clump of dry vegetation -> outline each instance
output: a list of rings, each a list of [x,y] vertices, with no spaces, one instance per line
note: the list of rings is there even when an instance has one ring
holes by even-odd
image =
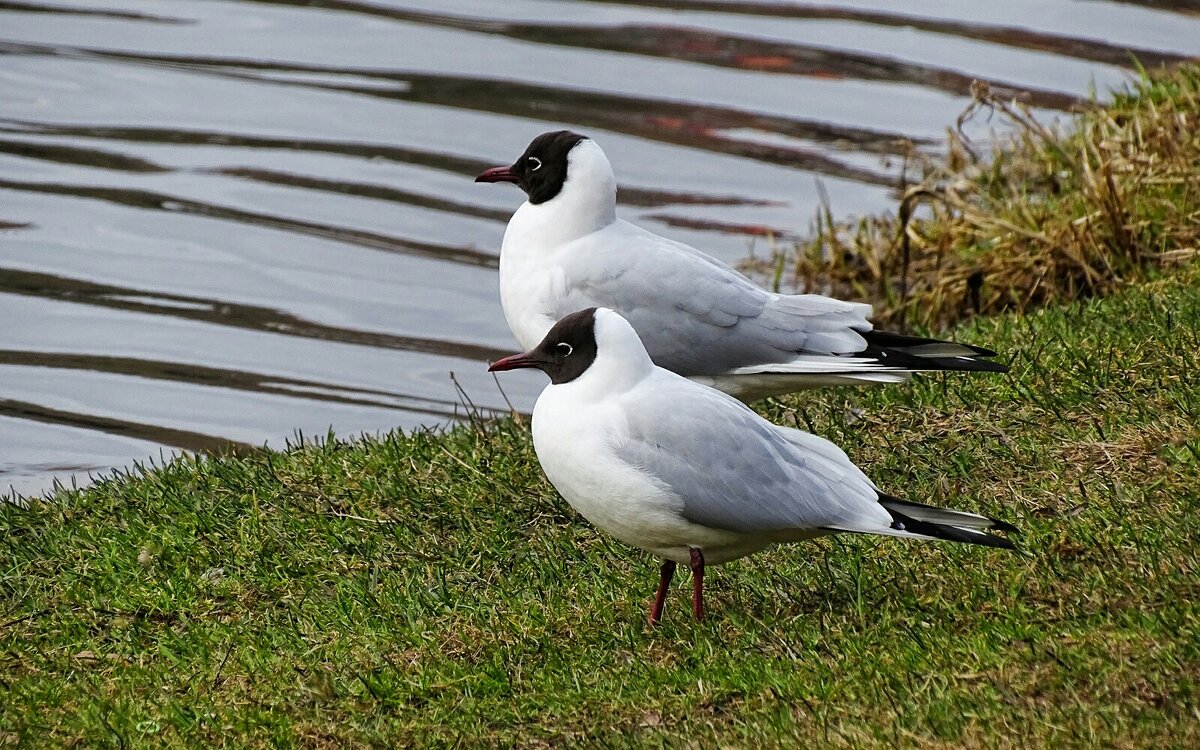
[[[1110,102],[1080,109],[1062,133],[1037,121],[1026,107],[976,84],[974,101],[950,133],[948,153],[943,156],[913,155],[922,177],[905,190],[896,214],[835,223],[827,207],[819,214],[813,238],[789,250],[776,252],[770,268],[758,268],[759,273],[775,273],[775,285],[875,301],[877,323],[894,326],[942,327],[973,314],[1032,308],[1111,292],[1163,266],[1191,261],[1200,246],[1200,65],[1145,77]],[[985,154],[961,130],[967,120],[985,114],[995,116],[1013,133]]]

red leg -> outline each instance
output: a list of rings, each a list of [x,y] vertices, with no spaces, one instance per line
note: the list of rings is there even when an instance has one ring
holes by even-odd
[[[696,621],[703,621],[705,617],[703,603],[703,586],[704,558],[701,549],[690,547],[690,563],[693,579],[693,613]]]
[[[669,585],[673,577],[676,570],[676,562],[669,560],[663,562],[660,571],[660,581],[650,618],[650,624],[654,626],[658,625],[661,621]]]

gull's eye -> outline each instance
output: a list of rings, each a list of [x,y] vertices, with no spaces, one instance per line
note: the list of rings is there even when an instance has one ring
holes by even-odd
[[[556,351],[565,357],[571,355],[573,351],[573,347],[569,344],[564,342],[561,342],[556,345]]]
[[[527,161],[531,166],[530,171],[538,171],[542,165],[542,161],[538,157],[534,156],[527,157]]]

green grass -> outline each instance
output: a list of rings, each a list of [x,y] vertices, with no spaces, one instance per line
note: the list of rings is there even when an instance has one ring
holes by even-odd
[[[845,536],[785,547],[714,569],[708,579],[710,620],[698,625],[689,618],[687,575],[678,578],[661,628],[645,624],[658,562],[601,535],[581,521],[542,478],[523,422],[473,423],[452,431],[302,445],[287,451],[179,460],[22,504],[0,503],[0,746],[518,746],[1195,747],[1200,744],[1200,271],[1196,263],[1199,68],[1156,74],[1110,105],[1082,112],[1064,138],[1022,118],[1022,110],[980,93],[1021,126],[1011,149],[981,160],[957,139],[945,164],[929,165],[914,196],[930,198],[930,216],[910,224],[882,217],[847,226],[828,221],[796,261],[796,280],[878,302],[884,318],[937,324],[971,309],[1043,311],[975,319],[956,333],[1013,357],[1010,376],[929,376],[906,386],[805,394],[763,405],[765,414],[835,439],[885,490],[911,499],[997,515],[1024,527],[1025,556],[977,548]],[[1110,295],[1089,302],[1055,307],[1077,296]],[[984,279],[970,306],[969,278]]]
[[[1013,356],[1012,375],[927,377],[907,386],[803,395],[766,407],[773,418],[806,426],[839,442],[884,489],[916,500],[992,513],[1021,525],[1028,556],[970,547],[845,536],[784,547],[712,570],[706,623],[689,618],[687,575],[677,578],[662,627],[645,624],[658,561],[601,535],[578,518],[541,477],[525,425],[512,421],[468,425],[450,432],[304,445],[282,453],[179,461],[22,506],[0,503],[0,746],[359,746],[522,745],[697,746],[1196,747],[1200,741],[1200,271],[1193,267],[1102,300],[1031,314],[980,319],[957,334]]]

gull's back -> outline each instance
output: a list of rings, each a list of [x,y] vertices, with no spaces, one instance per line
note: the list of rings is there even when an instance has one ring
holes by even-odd
[[[862,350],[866,344],[856,330],[868,330],[869,306],[813,295],[780,296],[763,290],[731,267],[686,245],[659,236],[621,219],[599,230],[561,246],[550,255],[558,275],[548,292],[554,296],[544,320],[590,306],[606,306],[622,314],[638,333],[655,364],[685,376],[724,374],[741,367],[794,361],[801,350],[818,355],[844,355]]]

